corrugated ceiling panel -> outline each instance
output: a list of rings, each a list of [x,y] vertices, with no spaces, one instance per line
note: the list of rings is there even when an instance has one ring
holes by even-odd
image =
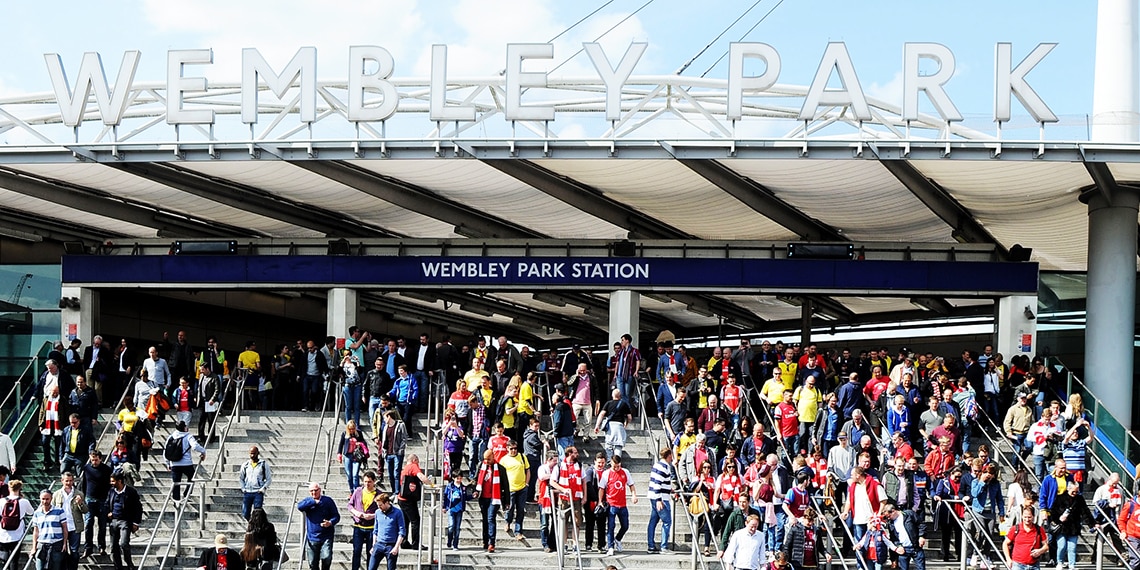
[[[431,161],[357,160],[349,162],[360,167],[428,189],[443,197],[481,210],[486,213],[515,223],[553,237],[568,239],[617,239],[626,237],[627,231],[572,207],[522,182],[476,160],[437,160]]]
[[[47,201],[17,193],[8,191],[0,187],[0,206],[38,215],[51,217],[59,220],[64,228],[69,222],[94,228],[101,228],[113,233],[142,238],[151,238],[156,237],[157,231],[153,228],[133,224],[75,209],[59,203]]]
[[[322,234],[267,217],[228,206],[124,172],[98,164],[90,163],[61,164],[22,164],[12,168],[38,176],[62,181],[107,192],[111,194],[166,210],[234,226],[247,227],[264,234],[275,237],[317,237]]]
[[[1119,182],[1135,183],[1140,182],[1140,164],[1130,163],[1109,163],[1109,167],[1115,179]]]
[[[421,238],[448,238],[459,237],[454,232],[454,227],[422,214],[379,200],[352,188],[281,161],[251,162],[235,162],[186,163],[179,166],[208,175],[230,180],[256,188],[275,193],[284,198],[305,204],[311,204],[330,211],[335,211],[406,236]]]
[[[720,295],[725,299],[752,312],[768,321],[779,321],[799,319],[801,315],[801,308],[780,301],[773,296],[739,295]]]
[[[706,239],[788,240],[797,238],[794,234],[767,218],[742,205],[739,201],[679,163],[662,160],[559,160],[547,159],[534,161],[539,165],[600,190],[608,197],[626,204],[654,218],[690,234]]]
[[[907,298],[850,297],[833,297],[832,299],[842,304],[853,312],[860,315],[864,314],[903,311],[914,311],[918,308],[911,304]]]
[[[902,184],[876,161],[756,160],[734,159],[718,161],[727,167],[771,190],[779,198],[810,216],[840,230],[854,241],[888,241],[952,243],[951,228],[929,210]]]
[[[1086,266],[1088,217],[1086,207],[1077,200],[1078,188],[1092,183],[1088,173],[1081,164],[1049,162],[1012,162],[944,161],[924,160],[910,163],[945,188],[957,200],[1005,247],[1020,243],[1033,248],[1033,260],[1038,261],[1042,269],[1084,270]]]

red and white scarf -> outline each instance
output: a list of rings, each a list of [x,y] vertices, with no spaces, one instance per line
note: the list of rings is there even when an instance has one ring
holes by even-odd
[[[558,476],[558,483],[561,488],[569,490],[559,493],[563,499],[582,500],[584,496],[582,480],[582,473],[579,466],[576,462],[568,461],[564,461],[559,465]]]
[[[41,435],[61,435],[61,429],[59,410],[60,398],[47,397],[44,402],[44,419],[41,430]]]
[[[500,477],[500,470],[498,464],[488,464],[484,461],[481,465],[476,478],[479,490],[482,491],[487,477],[491,477],[491,494],[490,498],[493,505],[501,505],[502,491]],[[479,498],[487,498],[482,495]]]

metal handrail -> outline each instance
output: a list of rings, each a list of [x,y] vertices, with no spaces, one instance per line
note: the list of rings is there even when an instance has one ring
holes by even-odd
[[[227,424],[220,438],[213,466],[200,474],[199,480],[203,482],[214,481],[217,477],[224,462],[224,448],[231,428],[239,417],[243,398],[239,391],[235,391],[235,398],[233,407],[228,417]],[[199,485],[199,528],[205,531],[208,514],[206,507],[206,485]],[[206,441],[202,443],[203,447],[208,447],[211,439],[216,432],[216,427],[219,420],[219,414],[215,414],[206,437]],[[223,394],[228,394],[230,389],[237,383],[244,383],[244,378],[238,380],[231,375],[226,384]],[[198,463],[198,470],[203,471],[203,463]],[[246,369],[238,369],[239,374]],[[221,402],[224,403],[224,395]]]
[[[311,482],[320,448],[320,435],[328,410],[328,401],[331,390],[325,390],[324,400],[323,398],[320,420],[318,427],[318,435],[315,439],[308,475]],[[297,509],[293,508],[290,512],[284,531],[280,535],[282,539],[279,557],[275,569],[281,570],[288,545],[288,539]],[[305,545],[304,532],[305,532],[303,523],[301,529],[301,537],[299,541],[297,556],[299,564],[303,557]],[[301,482],[296,485],[291,504],[296,505],[301,489],[308,487],[309,482]],[[326,462],[332,461],[330,457],[326,457]]]
[[[159,566],[160,570],[164,567],[172,544],[181,542],[181,533],[179,529],[184,511],[189,502],[190,495],[193,491],[194,482],[180,482],[172,484],[171,493],[167,493],[162,506],[156,517],[153,527],[142,556],[137,566],[141,568],[147,567],[145,563],[149,556],[163,518],[173,499],[173,490],[177,487],[184,487],[185,491],[182,495],[183,498],[174,502],[175,516],[173,530],[168,540]]]
[[[25,368],[17,378],[17,380],[3,400],[0,404],[0,409],[3,409],[14,395],[18,403],[22,398],[21,392],[21,380],[30,372],[32,372],[31,378],[35,376],[34,372],[39,359],[38,354],[30,357],[28,363]]]
[[[12,553],[1,569],[3,570],[10,570],[13,561],[18,557],[17,555],[20,550],[23,543],[30,535],[31,525],[30,518],[24,522],[24,530],[20,538],[16,543],[16,547],[12,551]],[[29,561],[20,568],[26,569],[34,558],[34,552],[33,555],[29,557]],[[21,499],[24,499],[21,494]]]
[[[961,531],[963,540],[978,553],[983,552],[967,528],[965,523],[949,505],[945,507],[950,516],[958,525]],[[935,496],[938,502],[948,504],[960,504],[964,505],[964,512],[972,513],[973,511],[968,502],[960,499],[943,499]],[[1007,561],[1003,555],[1003,551],[997,549],[991,539],[990,544],[995,546],[995,555],[1000,561],[1001,565],[1008,570],[1012,570],[1011,564]],[[959,558],[960,568],[966,568],[969,551],[964,545],[963,550]]]
[[[1106,414],[1122,427],[1125,445],[1121,448],[1125,461],[1128,461],[1130,448],[1140,450],[1140,442],[1130,430],[1130,426],[1126,426],[1117,420],[1104,404],[1091,390],[1086,384],[1082,381],[1057,357],[1051,357],[1066,373],[1066,391],[1070,396],[1073,392],[1073,384],[1077,385],[1092,398],[1096,406],[1096,412]],[[1112,454],[1108,454],[1121,469],[1121,478],[1126,487],[1130,487],[1128,479],[1134,479],[1137,472],[1131,467]],[[1092,430],[1095,439],[1099,442],[1101,429]],[[1108,465],[1097,453],[1089,453],[1094,457],[1100,459],[1102,464]],[[1093,426],[1098,424],[1094,413]],[[1086,412],[1090,406],[1085,404]]]

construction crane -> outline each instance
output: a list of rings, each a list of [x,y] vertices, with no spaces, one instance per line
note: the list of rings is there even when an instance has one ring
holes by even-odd
[[[28,281],[33,275],[29,273],[23,275],[9,297],[8,302],[12,304],[18,305],[25,288],[30,288],[27,284]]]

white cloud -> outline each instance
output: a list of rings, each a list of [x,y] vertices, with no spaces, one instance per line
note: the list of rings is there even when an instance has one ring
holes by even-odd
[[[900,106],[902,105],[904,84],[902,71],[897,71],[890,81],[882,84],[875,82],[872,83],[864,90],[867,95],[885,102]]]

